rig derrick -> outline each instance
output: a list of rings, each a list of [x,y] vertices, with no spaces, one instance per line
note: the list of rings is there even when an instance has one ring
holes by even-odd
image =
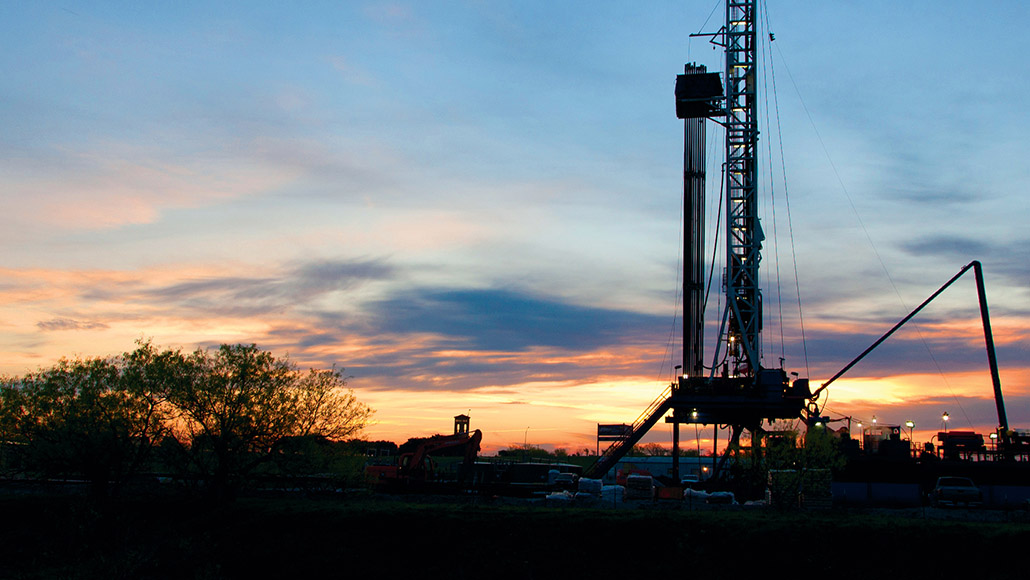
[[[811,395],[807,378],[790,379],[782,368],[764,368],[761,363],[762,296],[758,281],[764,235],[758,217],[757,109],[756,86],[756,0],[727,0],[725,25],[718,33],[706,35],[725,48],[725,78],[701,65],[688,64],[676,80],[676,116],[684,120],[684,158],[683,181],[684,208],[683,289],[684,302],[682,374],[638,418],[628,436],[609,447],[587,471],[587,476],[601,476],[663,417],[673,425],[673,477],[678,479],[679,425],[684,424],[725,425],[731,428],[731,443],[736,443],[744,429],[751,433],[753,452],[760,455],[763,422],[802,418]],[[726,236],[725,309],[713,364],[705,373],[703,338],[705,302],[705,127],[709,118],[725,127],[725,232]]]

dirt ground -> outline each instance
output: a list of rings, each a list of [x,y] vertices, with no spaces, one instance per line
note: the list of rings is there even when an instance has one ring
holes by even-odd
[[[1030,526],[1024,513],[972,509],[840,510],[782,512],[764,508],[729,506],[693,510],[661,502],[628,502],[620,509],[549,507],[539,503],[504,505],[482,500],[397,498],[246,499],[218,507],[184,499],[120,501],[99,505],[76,497],[1,497],[0,577],[5,578],[398,578],[545,578],[689,576],[779,578],[814,574],[831,578],[1000,578],[1023,577],[1026,546],[1030,545]]]

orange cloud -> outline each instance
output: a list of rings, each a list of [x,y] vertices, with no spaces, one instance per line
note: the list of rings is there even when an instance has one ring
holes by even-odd
[[[368,436],[396,440],[450,430],[452,416],[472,410],[473,427],[485,431],[484,449],[494,450],[522,442],[575,449],[594,448],[596,423],[631,423],[666,386],[664,380],[640,375],[661,360],[661,347],[604,345],[577,350],[552,346],[528,346],[524,349],[494,350],[465,347],[455,337],[429,332],[349,332],[347,326],[320,317],[320,309],[285,301],[281,307],[254,316],[213,308],[194,312],[175,301],[161,301],[171,290],[208,281],[283,279],[283,269],[272,266],[256,269],[243,263],[206,266],[170,266],[135,270],[52,271],[42,268],[0,270],[0,324],[5,329],[0,341],[1,372],[19,374],[63,356],[112,354],[131,349],[135,338],[150,337],[163,346],[191,348],[224,342],[254,342],[281,355],[288,353],[301,366],[323,367],[335,363],[357,377],[350,381],[361,399],[379,411]],[[985,363],[983,371],[893,374],[885,377],[851,376],[838,380],[828,391],[830,411],[847,414],[912,417],[920,404],[934,407],[923,415],[939,415],[942,398],[985,401],[989,411],[992,389]],[[923,336],[956,338],[982,349],[982,338],[974,321],[967,323],[936,323],[925,328]],[[1030,396],[1030,369],[1002,367],[1002,382],[1007,396]],[[1019,343],[1025,334],[1020,320],[1005,318],[995,323],[999,344]],[[661,423],[646,440],[669,443],[669,428]],[[192,286],[174,298],[179,301],[194,297]],[[682,430],[685,447],[694,436],[690,429]],[[366,324],[359,311],[347,323]],[[711,439],[711,430],[699,434],[705,446]],[[969,421],[990,426],[990,417]],[[222,292],[228,285],[214,284],[212,292]],[[920,418],[918,425],[930,425],[933,421]],[[1020,419],[1012,409],[1014,425]]]
[[[177,164],[170,163],[157,152],[120,144],[94,145],[88,152],[65,151],[60,172],[34,173],[24,169],[5,180],[5,188],[20,201],[7,209],[16,223],[55,226],[68,230],[89,230],[113,228],[127,224],[152,223],[165,209],[198,207],[273,189],[297,178],[298,169],[274,165],[239,156],[235,158],[198,158]]]

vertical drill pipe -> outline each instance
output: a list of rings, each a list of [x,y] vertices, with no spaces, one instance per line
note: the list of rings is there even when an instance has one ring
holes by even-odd
[[[683,293],[684,307],[683,330],[683,373],[690,377],[700,377],[703,373],[703,337],[704,315],[703,292],[704,264],[704,214],[705,192],[705,117],[684,119],[684,214]],[[703,65],[686,64],[685,74],[699,74],[707,72]]]
[[[679,441],[680,423],[674,421],[673,424],[672,465],[672,476],[678,486],[680,480],[679,457]]]
[[[719,456],[718,453],[718,434],[719,428],[718,424],[713,424],[713,441],[712,464],[712,468],[713,478],[718,472],[718,465],[717,460]]]

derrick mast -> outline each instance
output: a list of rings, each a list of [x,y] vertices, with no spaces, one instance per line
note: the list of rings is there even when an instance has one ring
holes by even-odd
[[[690,284],[697,279],[696,270],[704,271],[703,256],[685,251],[684,276],[684,373],[673,382],[666,404],[673,412],[666,422],[730,426],[732,442],[745,430],[751,433],[753,452],[760,453],[762,425],[764,421],[799,418],[810,393],[807,378],[791,382],[783,368],[762,368],[761,359],[762,303],[759,279],[763,233],[758,219],[757,32],[756,0],[726,0],[726,21],[719,33],[703,34],[725,49],[725,76],[713,91],[702,66],[689,65],[676,81],[677,116],[685,120],[684,191],[691,193],[683,206],[691,211],[704,202],[703,165],[695,162],[704,152],[703,122],[709,118],[725,127],[725,207],[726,257],[724,287],[726,304],[711,373],[706,376],[693,363],[701,349],[704,307],[696,305],[697,294]],[[684,215],[684,239],[703,243],[704,217],[694,211]],[[674,429],[674,450],[678,444],[677,425]]]
[[[761,293],[759,285],[759,268],[763,235],[757,215],[757,143],[756,62],[755,0],[727,0],[726,25],[724,32],[726,67],[725,71],[726,183],[726,270],[725,287],[729,326],[724,337],[735,375],[754,375],[760,368],[760,337],[762,316]]]
[[[603,474],[662,418],[673,425],[673,476],[678,477],[679,428],[681,424],[712,425],[731,428],[729,449],[736,447],[743,430],[751,433],[751,451],[756,458],[761,455],[762,425],[765,421],[800,418],[811,394],[807,377],[791,381],[783,368],[762,368],[761,361],[762,300],[759,285],[759,267],[764,236],[758,218],[756,58],[756,0],[727,0],[725,24],[718,33],[698,35],[714,37],[712,42],[725,48],[725,77],[707,71],[703,65],[688,64],[675,83],[676,116],[684,121],[684,273],[683,357],[682,374],[635,420],[629,433],[606,450],[584,474],[593,478]],[[726,127],[725,201],[726,265],[724,284],[726,308],[710,374],[704,369],[704,274],[705,124],[709,119]]]

